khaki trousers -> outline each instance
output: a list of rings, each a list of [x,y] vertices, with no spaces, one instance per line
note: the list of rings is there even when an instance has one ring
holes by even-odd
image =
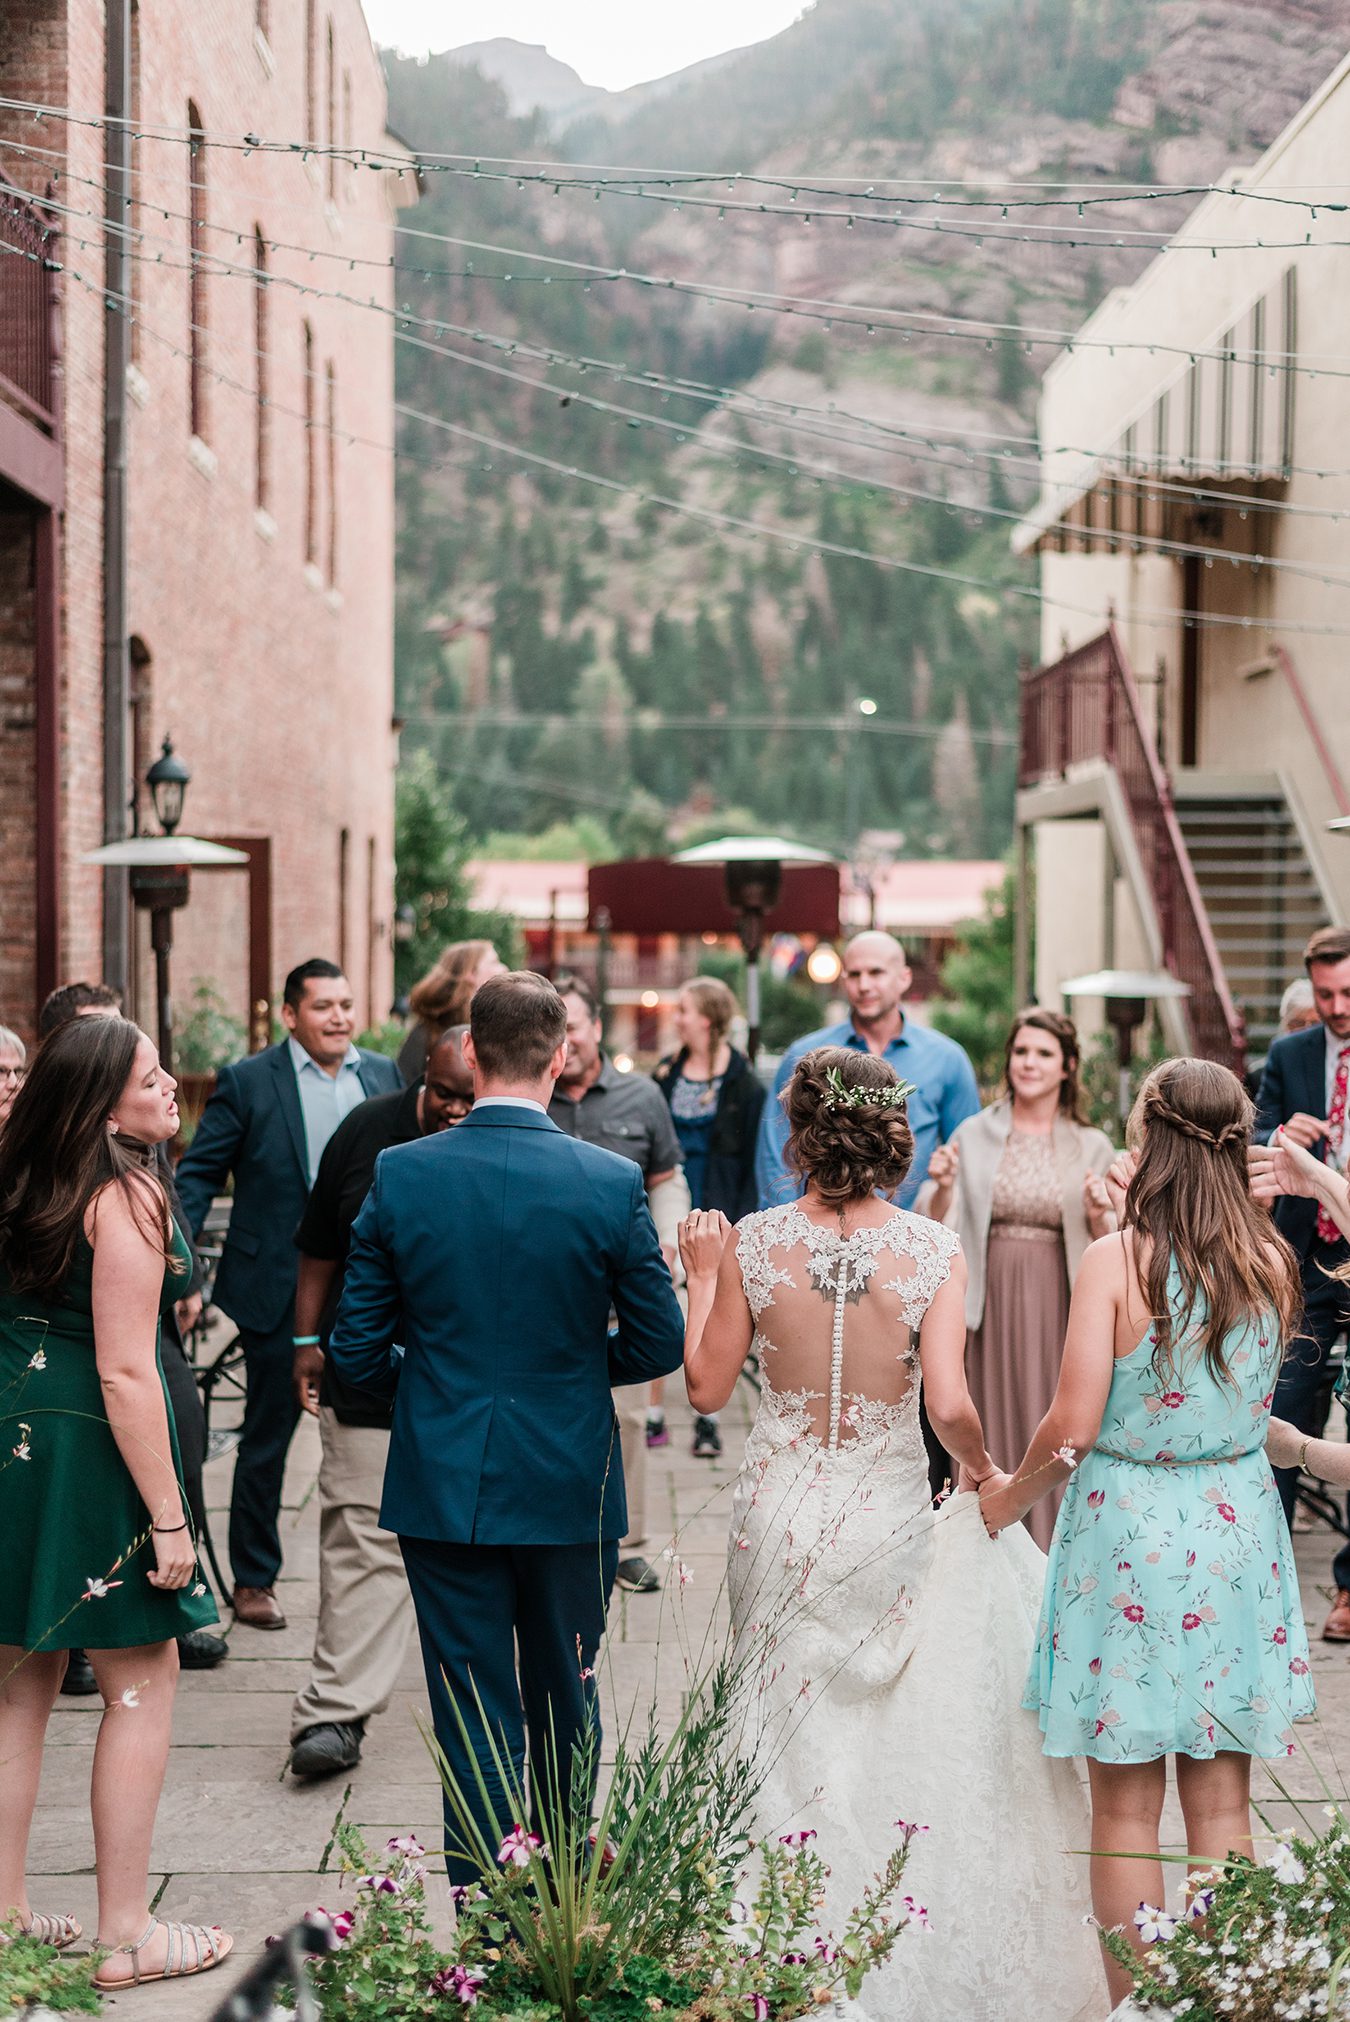
[[[621,1451],[630,1529],[622,1541],[622,1548],[628,1552],[647,1540],[647,1476],[646,1415],[650,1383],[644,1383],[613,1388],[612,1398],[620,1429]]]
[[[322,1450],[318,1487],[320,1499],[319,1607],[310,1677],[293,1704],[291,1741],[303,1730],[318,1724],[364,1720],[385,1710],[397,1683],[415,1617],[397,1537],[379,1528],[378,1513],[390,1440],[387,1429],[342,1425],[326,1406],[319,1413]]]

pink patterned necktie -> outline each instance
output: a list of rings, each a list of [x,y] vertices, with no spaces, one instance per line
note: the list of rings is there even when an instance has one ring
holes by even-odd
[[[1341,1048],[1338,1057],[1328,1118],[1328,1144],[1329,1162],[1339,1165],[1345,1130],[1348,1092],[1350,1088],[1350,1044]],[[1317,1236],[1325,1244],[1343,1240],[1341,1231],[1324,1207],[1319,1205],[1317,1217]]]

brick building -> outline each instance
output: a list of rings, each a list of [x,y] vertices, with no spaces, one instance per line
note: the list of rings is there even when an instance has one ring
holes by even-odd
[[[108,37],[115,35],[121,0],[8,0],[0,13],[0,353],[0,1018],[28,1030],[45,988],[77,974],[125,978],[143,1019],[153,1002],[144,919],[124,924],[113,878],[79,860],[108,837],[154,821],[140,780],[167,732],[194,773],[183,828],[248,848],[249,871],[199,872],[177,926],[174,974],[180,1010],[198,978],[213,983],[232,1015],[262,1033],[257,1001],[298,958],[333,953],[349,968],[362,1021],[384,1016],[391,996],[392,829],[393,351],[391,256],[396,209],[416,195],[413,173],[363,172],[327,149],[403,156],[386,132],[384,79],[357,0],[132,0],[126,102],[131,117],[128,299],[105,307]],[[126,330],[126,604],[121,628],[105,621],[106,365]],[[315,154],[246,149],[244,135],[314,142]]]

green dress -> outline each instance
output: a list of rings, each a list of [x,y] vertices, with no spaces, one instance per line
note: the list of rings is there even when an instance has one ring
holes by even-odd
[[[219,1619],[206,1582],[199,1577],[181,1591],[160,1591],[146,1579],[156,1562],[149,1532],[152,1521],[109,1427],[96,1365],[92,1313],[92,1250],[82,1235],[61,1299],[14,1292],[0,1273],[0,1643],[38,1652],[73,1648],[120,1649],[160,1643]],[[161,1314],[181,1293],[189,1257],[176,1226],[160,1299]],[[181,1467],[173,1413],[165,1395],[174,1468],[181,1486]]]

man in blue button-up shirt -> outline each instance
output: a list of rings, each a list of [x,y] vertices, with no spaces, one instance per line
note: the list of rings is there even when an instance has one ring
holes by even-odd
[[[914,1085],[907,1110],[915,1142],[914,1161],[896,1199],[909,1207],[926,1177],[929,1159],[937,1144],[948,1141],[959,1124],[979,1110],[980,1101],[973,1068],[963,1048],[950,1038],[906,1019],[901,1005],[913,979],[901,944],[889,934],[870,930],[854,938],[846,948],[842,980],[851,1009],[849,1021],[811,1033],[795,1042],[784,1055],[763,1113],[755,1164],[761,1209],[795,1198],[801,1191],[801,1179],[787,1167],[784,1156],[787,1128],[780,1098],[799,1060],[814,1048],[827,1045],[866,1049],[887,1059],[901,1079]]]

